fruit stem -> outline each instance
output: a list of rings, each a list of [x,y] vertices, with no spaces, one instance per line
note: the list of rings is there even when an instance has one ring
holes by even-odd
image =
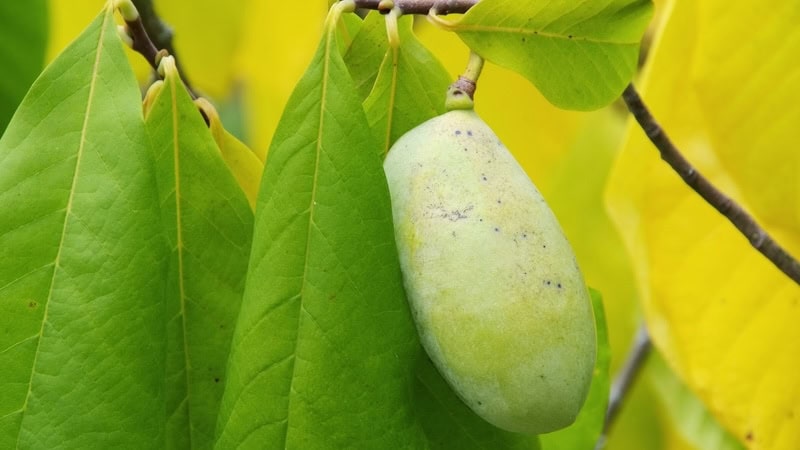
[[[477,83],[484,65],[484,59],[479,55],[473,51],[471,51],[466,69],[462,75],[453,83],[449,86],[445,102],[445,106],[448,111],[460,109],[473,109],[474,105],[474,95],[477,88]]]

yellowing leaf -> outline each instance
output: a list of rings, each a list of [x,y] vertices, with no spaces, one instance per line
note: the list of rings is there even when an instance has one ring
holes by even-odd
[[[165,22],[173,29],[174,35],[173,42],[178,61],[192,85],[201,92],[219,100],[228,94],[234,74],[235,51],[242,37],[242,26],[251,8],[247,0],[235,0],[222,2],[215,0],[181,0],[159,1],[153,1],[157,11]]]
[[[249,144],[263,161],[284,107],[293,89],[316,50],[328,4],[325,0],[303,2],[300,15],[298,5],[294,2],[250,0],[247,9],[248,13],[244,20],[242,43],[235,61],[238,77],[247,92],[245,105],[248,121]]]
[[[795,344],[800,341],[800,288],[760,255],[734,227],[694,193],[663,162],[639,128],[633,125],[607,190],[608,205],[634,259],[644,307],[653,339],[671,366],[725,427],[752,449],[800,449],[800,364]],[[668,133],[698,169],[745,207],[794,255],[800,255],[800,230],[798,224],[798,155],[792,129],[800,120],[800,89],[796,89],[800,68],[794,59],[800,51],[800,9],[793,0],[772,1],[768,7],[736,5],[720,0],[672,3],[672,14],[654,50],[643,90],[644,98]],[[741,30],[747,30],[747,40],[740,40]]]
[[[194,102],[204,113],[209,122],[209,126],[214,139],[226,164],[236,179],[240,187],[244,192],[252,209],[255,209],[255,203],[259,190],[263,168],[263,162],[243,143],[225,129],[216,110],[210,102],[203,98],[199,98]]]

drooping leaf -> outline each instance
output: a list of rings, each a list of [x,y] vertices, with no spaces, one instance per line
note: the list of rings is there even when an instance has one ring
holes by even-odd
[[[386,54],[388,46],[388,42],[384,16],[375,11],[371,11],[364,20],[352,43],[343,57],[356,86],[359,98],[366,99],[372,90],[379,71]]]
[[[167,448],[212,448],[217,415],[226,377],[225,371],[232,336],[242,298],[251,242],[253,218],[245,196],[226,165],[204,120],[182,83],[172,58],[161,61],[166,76],[150,106],[146,123],[153,145],[161,211],[171,252],[166,307],[168,351],[166,374]]]
[[[333,12],[316,56],[290,99],[271,146],[257,206],[254,239],[244,299],[234,338],[225,393],[218,428],[218,447],[310,449],[349,448],[422,448],[424,438],[413,414],[410,399],[413,363],[420,349],[404,295],[394,240],[388,191],[374,143],[352,80],[337,49]]]
[[[640,129],[632,127],[611,179],[607,194],[609,207],[635,263],[645,311],[654,342],[677,375],[701,399],[719,422],[750,449],[792,449],[800,447],[800,378],[794,375],[800,371],[794,344],[800,340],[798,299],[800,288],[751,247],[745,237],[679,179],[663,162]],[[754,28],[747,45],[731,54],[728,39],[753,20],[756,5],[732,5],[715,0],[702,3],[674,2],[669,20],[652,51],[652,58],[641,90],[645,101],[669,135],[696,168],[747,209],[796,257],[800,254],[800,228],[796,222],[798,165],[793,121],[800,115],[800,90],[793,88],[800,71],[793,56],[800,50],[800,32],[794,25],[800,17],[795,1],[772,2],[768,9],[758,8],[759,22],[766,25]],[[711,86],[710,71],[712,66],[724,72]],[[765,160],[773,161],[774,166],[763,166]]]
[[[610,383],[609,378],[609,371],[611,352],[602,297],[598,291],[590,289],[595,319],[597,334],[597,356],[590,389],[588,396],[575,422],[567,428],[539,436],[542,449],[547,450],[560,450],[589,449],[593,448],[602,433],[605,422],[606,408],[608,403]]]
[[[32,0],[24,2],[6,1],[0,3],[0,61],[2,61],[3,69],[0,79],[0,136],[1,136],[18,105],[43,67],[48,33],[48,17],[47,2],[43,0]]]
[[[650,374],[650,380],[653,387],[658,393],[661,402],[680,435],[697,449],[734,450],[744,450],[743,445],[720,426],[697,397],[672,373],[658,353],[654,352],[649,358]]]
[[[139,90],[123,50],[109,4],[85,32],[46,69],[23,101],[0,144],[0,344],[0,448],[163,448],[164,424],[164,275],[166,254],[148,140],[142,116]]]
[[[254,209],[260,185],[264,165],[254,152],[225,129],[216,110],[211,103],[203,98],[198,98],[195,102],[196,106],[202,110],[205,116],[209,121],[209,128],[223,159],[244,193],[252,209]]]
[[[564,1],[542,2],[511,0],[482,0],[468,11],[462,18],[452,22],[442,22],[447,28],[458,33],[463,41],[487,60],[520,73],[536,86],[548,100],[558,107],[579,110],[592,110],[608,105],[620,95],[635,73],[641,39],[652,14],[652,0],[593,0],[578,3]]]
[[[451,81],[448,73],[441,64],[418,40],[412,30],[414,17],[406,16],[398,19],[398,31],[400,42],[397,48],[389,47],[385,54],[372,91],[364,103],[364,108],[373,131],[381,145],[378,149],[380,155],[384,158],[393,143],[406,132],[425,121],[445,112],[444,101],[447,88]]]

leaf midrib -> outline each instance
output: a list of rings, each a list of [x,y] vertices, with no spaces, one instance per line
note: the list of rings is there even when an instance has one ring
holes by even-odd
[[[483,32],[513,34],[525,35],[529,36],[558,39],[570,42],[586,42],[604,45],[618,45],[622,46],[639,45],[638,41],[620,41],[609,39],[604,39],[596,38],[574,34],[563,34],[538,30],[528,29],[517,27],[494,26],[484,25],[468,25],[456,24],[452,26],[451,30],[458,33],[467,32]]]
[[[176,247],[178,262],[178,277],[180,308],[183,341],[184,365],[184,374],[186,389],[185,395],[186,403],[187,432],[189,448],[193,448],[193,423],[192,419],[190,370],[191,366],[188,343],[186,305],[183,238],[182,229],[181,191],[180,184],[181,179],[180,172],[179,118],[177,104],[177,90],[175,73],[169,76],[172,115],[172,130],[175,198],[176,218]]]
[[[36,370],[42,339],[45,324],[47,320],[56,278],[58,272],[73,203],[75,193],[75,189],[80,171],[82,159],[86,143],[86,135],[98,77],[98,70],[103,48],[102,44],[104,40],[108,21],[111,15],[106,8],[98,40],[97,50],[91,76],[86,109],[76,159],[75,167],[65,211],[64,222],[62,229],[57,252],[54,262],[54,266],[47,297],[45,303],[42,319],[28,383],[28,387],[23,404],[19,411],[21,415],[20,423],[14,448],[19,449],[20,443],[21,430],[31,393],[33,377]]]
[[[296,376],[297,354],[299,343],[299,336],[303,321],[303,305],[305,288],[307,284],[307,279],[311,247],[310,243],[314,217],[317,190],[324,124],[324,118],[328,86],[331,49],[334,33],[330,26],[327,26],[322,77],[319,116],[319,127],[316,141],[314,173],[312,181],[312,188],[309,209],[309,217],[307,231],[302,282],[299,298],[299,308],[297,330],[294,347],[289,388],[287,394],[287,406],[283,448],[288,448],[288,440],[289,419]]]

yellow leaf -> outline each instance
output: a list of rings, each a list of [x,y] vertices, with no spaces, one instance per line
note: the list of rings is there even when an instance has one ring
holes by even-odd
[[[216,109],[209,101],[202,97],[195,100],[195,103],[209,121],[209,128],[225,162],[245,194],[252,209],[254,210],[259,190],[263,168],[263,162],[244,144],[231,134],[225,130]],[[147,100],[144,107],[147,108]]]
[[[234,75],[234,64],[236,51],[242,38],[242,26],[252,7],[249,0],[234,0],[223,2],[216,0],[154,1],[156,11],[173,30],[174,34],[173,42],[178,62],[194,88],[204,94],[217,99],[223,99],[229,93]],[[276,3],[263,1],[257,3]]]
[[[327,0],[317,0],[303,3],[301,8],[296,2],[280,1],[249,0],[247,7],[248,13],[244,21],[242,42],[235,60],[238,77],[247,93],[245,103],[248,128],[249,142],[260,159],[264,160],[271,139],[285,105],[293,89],[312,57],[317,47],[328,7]]]
[[[634,260],[644,308],[653,339],[671,367],[704,402],[720,422],[751,449],[800,449],[800,362],[796,348],[800,338],[800,288],[751,247],[745,237],[682,182],[662,161],[641,130],[632,124],[626,144],[615,167],[607,191],[608,206]],[[793,255],[800,255],[800,228],[798,224],[798,154],[792,130],[800,121],[800,68],[795,60],[800,51],[800,11],[795,0],[781,0],[764,4],[708,0],[704,2],[673,1],[670,17],[653,51],[642,90],[645,100],[669,135],[699,170],[751,212]]]

